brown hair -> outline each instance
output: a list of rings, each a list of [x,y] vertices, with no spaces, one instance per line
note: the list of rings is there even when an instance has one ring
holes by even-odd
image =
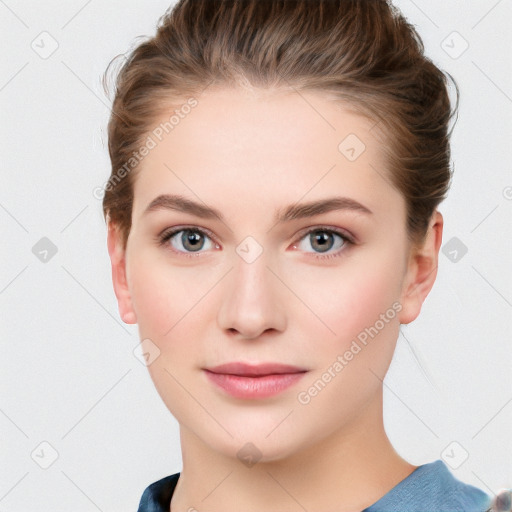
[[[108,126],[108,144],[112,170],[103,199],[103,213],[121,230],[125,248],[131,226],[134,174],[125,166],[141,146],[164,106],[188,95],[198,94],[208,85],[233,86],[244,82],[260,88],[279,87],[328,93],[379,124],[385,141],[382,148],[387,158],[389,180],[405,197],[407,208],[407,231],[410,242],[421,244],[424,239],[429,221],[437,206],[446,196],[451,179],[448,123],[458,109],[459,91],[453,78],[439,69],[425,56],[422,40],[414,28],[388,0],[181,0],[160,18],[156,35],[133,49],[117,75],[112,112]],[[452,112],[448,94],[446,74],[455,85],[457,102]],[[115,58],[107,69],[104,80]]]

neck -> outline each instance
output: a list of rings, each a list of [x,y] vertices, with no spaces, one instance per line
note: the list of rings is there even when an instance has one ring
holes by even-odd
[[[290,512],[300,510],[351,512],[364,509],[377,501],[416,468],[400,457],[392,446],[384,430],[382,411],[382,390],[357,419],[331,435],[284,459],[257,463],[249,467],[237,460],[213,450],[190,431],[182,426],[180,430],[183,459],[183,468],[171,502],[171,512],[230,512],[271,510],[277,512]]]

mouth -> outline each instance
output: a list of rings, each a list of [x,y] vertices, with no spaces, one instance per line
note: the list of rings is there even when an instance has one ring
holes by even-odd
[[[254,365],[238,362],[234,362],[203,369],[210,382],[227,394],[236,398],[247,399],[267,398],[279,394],[299,381],[308,371],[307,369],[278,363],[266,363]]]

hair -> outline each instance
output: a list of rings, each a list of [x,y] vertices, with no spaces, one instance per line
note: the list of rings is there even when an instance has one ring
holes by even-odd
[[[442,71],[425,55],[422,39],[396,7],[386,0],[180,0],[159,19],[156,34],[130,51],[115,80],[115,94],[108,126],[108,146],[112,167],[103,198],[103,214],[120,230],[125,249],[131,226],[134,177],[140,165],[134,158],[156,121],[173,101],[200,93],[208,86],[234,87],[246,84],[260,88],[278,88],[322,93],[374,121],[383,137],[382,150],[386,157],[386,178],[405,198],[407,217],[407,237],[414,244],[423,244],[431,218],[439,203],[445,199],[451,182],[449,121],[458,110],[459,90],[451,75]],[[453,110],[449,99],[446,75],[454,82],[457,102]],[[108,93],[106,78],[114,59],[110,63],[103,78],[103,84]],[[128,161],[134,163],[131,170],[126,167]]]

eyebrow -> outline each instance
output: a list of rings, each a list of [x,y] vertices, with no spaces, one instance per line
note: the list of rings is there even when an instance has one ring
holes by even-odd
[[[373,212],[365,206],[351,198],[345,197],[330,197],[324,199],[303,203],[290,205],[276,211],[274,219],[274,223],[282,223],[304,218],[307,218],[332,211],[346,210],[359,212],[371,216]],[[191,200],[180,195],[164,194],[158,196],[149,203],[142,215],[144,215],[150,212],[161,210],[173,210],[189,214],[204,219],[215,219],[225,223],[224,217],[219,210]]]

